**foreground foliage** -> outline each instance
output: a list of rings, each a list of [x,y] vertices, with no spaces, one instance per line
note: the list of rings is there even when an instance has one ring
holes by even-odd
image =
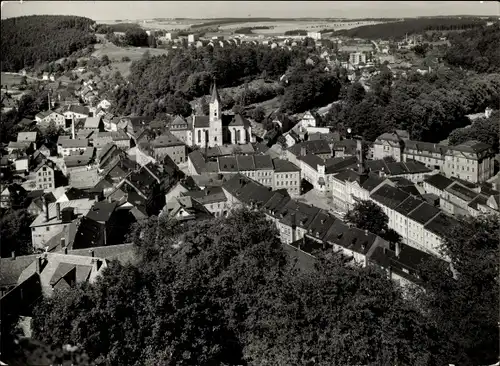
[[[472,221],[465,228],[456,228],[454,233],[470,240],[468,245],[450,238],[449,251],[464,281],[459,283],[429,264],[423,278],[430,292],[427,296],[414,289],[415,298],[404,297],[401,290],[374,267],[360,268],[336,253],[320,254],[314,268],[299,271],[286,255],[274,229],[261,214],[242,210],[228,217],[193,223],[188,226],[154,217],[137,225],[131,234],[143,259],[139,266],[112,264],[95,284],[56,293],[37,307],[34,319],[34,336],[48,344],[59,345],[68,343],[79,346],[97,364],[146,365],[197,365],[201,364],[292,365],[388,364],[411,365],[441,365],[453,360],[487,360],[497,352],[498,335],[493,332],[497,313],[492,307],[499,284],[488,266],[480,264],[479,256],[492,263],[499,258],[492,246],[492,236],[487,234],[469,235],[499,227],[488,221]],[[467,297],[467,289],[477,289],[471,306],[460,307]],[[484,329],[493,328],[485,334],[478,333],[473,319],[478,317]],[[479,280],[487,280],[489,286],[479,289]],[[454,320],[463,325],[457,333]],[[454,299],[458,290],[462,297]]]

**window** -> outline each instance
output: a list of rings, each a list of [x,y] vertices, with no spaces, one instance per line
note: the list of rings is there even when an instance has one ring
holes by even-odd
[[[198,140],[197,138],[198,142],[201,142],[201,130],[198,130]]]
[[[50,231],[50,227],[47,226],[46,229],[46,231]]]
[[[46,167],[44,167],[41,169],[45,172],[46,171]]]

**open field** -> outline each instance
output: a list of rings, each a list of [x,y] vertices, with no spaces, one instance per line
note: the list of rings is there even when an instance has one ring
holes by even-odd
[[[1,72],[1,83],[2,87],[7,86],[7,90],[8,89],[13,85],[18,85],[20,82],[22,78],[22,76],[17,74],[9,74]]]
[[[104,55],[107,55],[111,61],[121,61],[124,56],[129,57],[131,61],[137,60],[141,58],[146,51],[150,51],[149,52],[151,56],[156,56],[168,53],[168,51],[164,49],[147,48],[131,47],[125,48],[119,47],[111,43],[107,43],[103,44],[95,44],[95,50],[91,56],[99,58]]]
[[[219,29],[226,31],[230,30],[233,31],[240,28],[251,27],[257,27],[261,26],[270,27],[270,29],[255,29],[251,31],[256,34],[271,35],[281,35],[288,31],[300,29],[313,32],[328,29],[340,30],[341,29],[349,29],[366,25],[377,24],[381,22],[369,21],[352,21],[348,22],[330,21],[312,21],[298,20],[292,21],[289,20],[285,21],[274,21],[252,22],[245,22],[225,25],[221,25]]]

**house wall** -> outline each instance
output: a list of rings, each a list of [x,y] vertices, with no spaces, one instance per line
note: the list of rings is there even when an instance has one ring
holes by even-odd
[[[258,170],[242,171],[238,172],[254,180],[267,187],[273,187],[273,170],[271,169],[268,169],[264,170]]]
[[[65,128],[65,117],[63,114],[59,114],[59,113],[54,112],[52,113],[43,119],[43,122],[49,123],[54,122],[57,127]]]
[[[185,163],[186,161],[186,145],[177,145],[179,146],[159,147],[154,147],[154,155],[155,159],[162,159],[166,156],[169,156],[176,164]]]
[[[401,149],[398,145],[397,147],[390,144],[388,141],[383,140],[381,141],[376,141],[373,146],[373,160],[379,160],[385,157],[392,156],[396,162],[401,162]],[[394,144],[396,143],[392,142]]]
[[[87,148],[88,147],[80,147],[72,148],[74,147],[69,148],[65,148],[60,145],[58,145],[58,154],[62,155],[63,157],[71,155],[72,152],[85,152]]]
[[[187,145],[190,146],[194,145],[193,144],[193,142],[192,131],[188,130],[176,130],[170,129],[169,132]]]
[[[49,190],[53,190],[55,187],[55,178],[54,169],[48,166],[41,166],[36,173],[36,185],[37,189]]]
[[[64,226],[61,222],[57,224],[47,225],[44,226],[32,227],[32,244],[35,249],[44,249],[45,243],[49,240],[54,236],[58,234],[63,230]]]
[[[486,181],[494,175],[494,161],[493,157],[486,157],[480,161],[476,159],[474,155],[455,151],[451,151],[445,158],[445,162],[442,169],[443,173],[448,177],[456,177],[474,183]]]
[[[349,198],[347,194],[346,184],[347,183],[335,178],[335,176],[331,176],[331,195],[334,205],[342,209],[347,210],[348,208],[348,204]]]
[[[222,201],[218,202],[212,202],[204,205],[204,206],[210,213],[216,217],[219,217],[226,216],[229,210],[229,204],[226,203],[226,201]]]
[[[300,170],[295,172],[277,172],[272,174],[272,185],[273,190],[281,189],[286,188],[290,195],[300,195],[301,179],[301,174]]]

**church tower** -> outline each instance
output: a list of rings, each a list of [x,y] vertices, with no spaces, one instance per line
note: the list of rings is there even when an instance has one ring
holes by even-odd
[[[209,105],[209,145],[210,147],[223,144],[222,118],[221,113],[221,101],[216,85],[215,80],[212,88],[211,97]]]

